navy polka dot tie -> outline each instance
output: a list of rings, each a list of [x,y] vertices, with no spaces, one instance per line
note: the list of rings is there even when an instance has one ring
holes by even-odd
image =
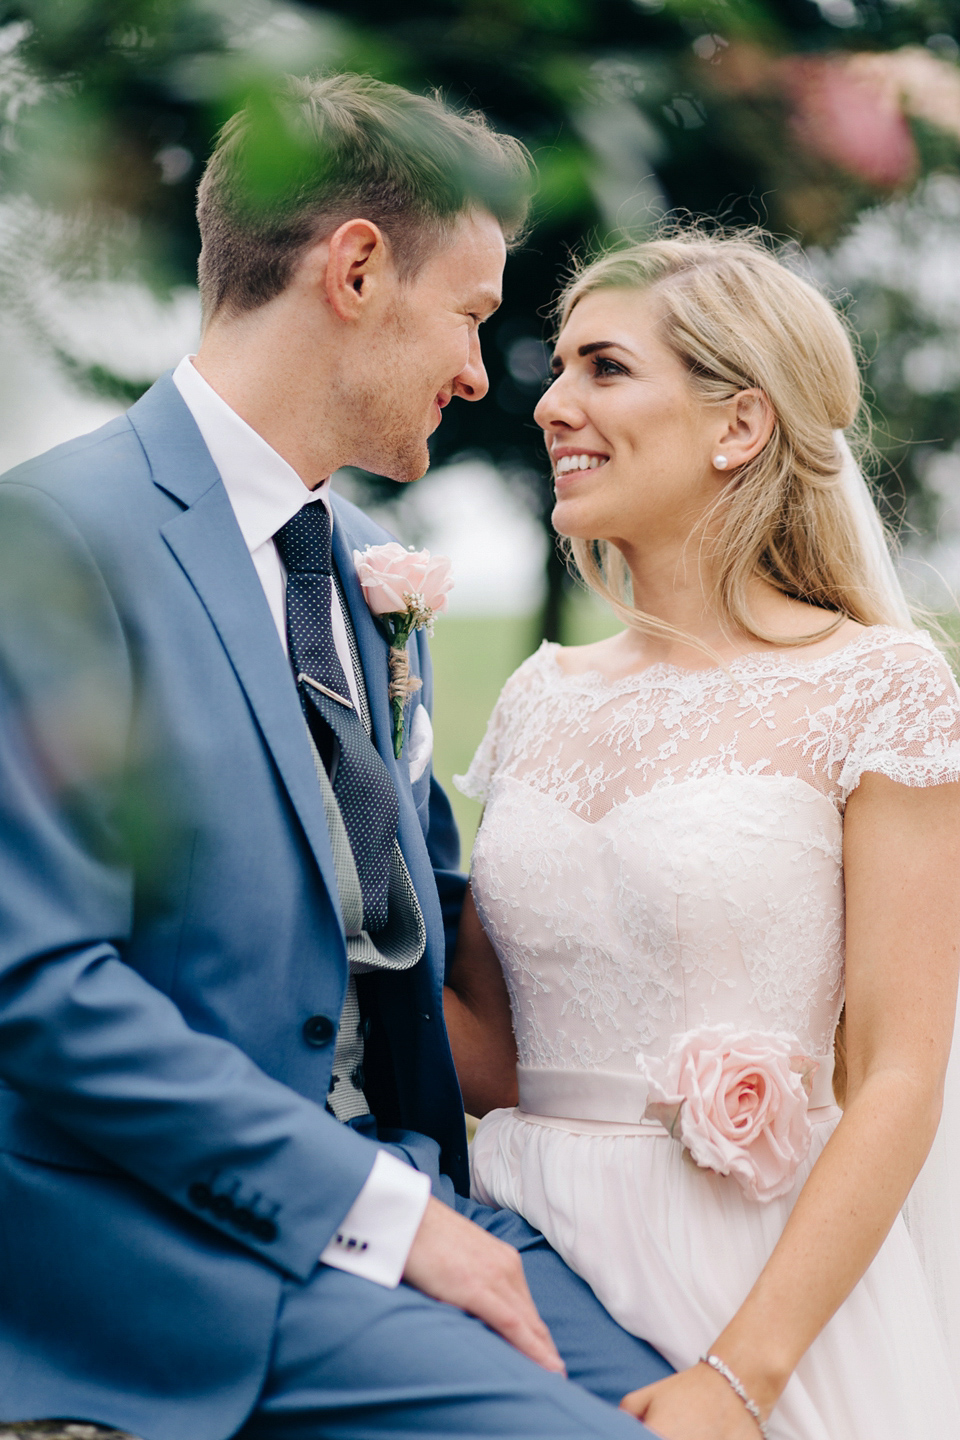
[[[273,537],[287,573],[286,617],[289,652],[304,711],[330,778],[354,856],[364,903],[364,928],[374,934],[386,925],[390,860],[398,826],[398,799],[388,771],[357,714],[335,645],[331,621],[332,582],[331,521],[323,501],[309,502]]]

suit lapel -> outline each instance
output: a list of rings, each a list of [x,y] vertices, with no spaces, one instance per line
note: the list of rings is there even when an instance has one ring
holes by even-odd
[[[187,407],[169,377],[164,377],[128,414],[150,461],[154,482],[186,507],[160,528],[165,540],[200,599],[221,640],[300,821],[331,897],[338,895],[330,841],[303,718],[295,687],[266,599],[225,490]]]
[[[393,752],[392,717],[388,692],[388,642],[371,614],[358,579],[352,550],[365,548],[365,539],[355,533],[349,512],[339,505],[334,494],[333,557],[354,629],[367,691],[375,742],[392,779],[400,801],[399,840],[427,924],[428,950],[437,965],[436,957],[443,955],[443,926],[432,867],[414,802],[405,757],[397,760]],[[411,659],[415,659],[415,647],[411,647]]]

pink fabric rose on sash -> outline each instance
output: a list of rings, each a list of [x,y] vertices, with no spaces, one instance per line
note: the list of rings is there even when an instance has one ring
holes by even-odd
[[[644,1118],[659,1121],[689,1152],[696,1165],[735,1178],[749,1198],[762,1204],[790,1191],[797,1169],[809,1152],[811,1137],[808,1103],[817,1062],[799,1053],[799,1044],[786,1035],[738,1032],[727,1026],[707,1027],[675,1037],[665,1057],[637,1056],[637,1064],[649,1083],[648,1102]]]

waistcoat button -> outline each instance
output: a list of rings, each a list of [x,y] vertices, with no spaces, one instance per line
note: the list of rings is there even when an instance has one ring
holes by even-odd
[[[329,1044],[335,1034],[335,1027],[333,1021],[325,1015],[315,1015],[308,1018],[304,1023],[302,1033],[307,1044],[315,1048],[321,1048]]]

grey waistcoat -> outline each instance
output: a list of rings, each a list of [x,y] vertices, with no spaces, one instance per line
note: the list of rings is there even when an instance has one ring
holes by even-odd
[[[370,1112],[363,1090],[363,1040],[355,976],[377,970],[402,971],[413,967],[425,953],[426,932],[421,909],[398,842],[394,842],[389,881],[387,926],[373,939],[363,927],[363,903],[358,873],[340,809],[324,765],[308,728],[309,738],[329,831],[347,947],[349,977],[339,1028],[327,1106],[342,1123]],[[360,705],[360,718],[369,736],[373,733],[364,679],[351,620],[341,592],[340,596]]]

